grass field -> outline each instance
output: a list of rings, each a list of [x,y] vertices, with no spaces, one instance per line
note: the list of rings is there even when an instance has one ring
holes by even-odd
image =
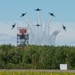
[[[0,70],[0,75],[75,75],[75,70],[69,70],[65,71],[57,70]]]

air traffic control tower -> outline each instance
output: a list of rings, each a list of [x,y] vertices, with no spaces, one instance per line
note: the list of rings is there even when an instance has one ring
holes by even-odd
[[[24,47],[24,46],[29,44],[29,39],[28,28],[24,27],[17,27],[17,46],[20,47]]]

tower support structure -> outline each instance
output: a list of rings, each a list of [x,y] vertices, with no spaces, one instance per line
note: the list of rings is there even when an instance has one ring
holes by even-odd
[[[20,47],[24,47],[24,46],[29,44],[29,39],[28,28],[24,27],[17,27],[17,46]]]

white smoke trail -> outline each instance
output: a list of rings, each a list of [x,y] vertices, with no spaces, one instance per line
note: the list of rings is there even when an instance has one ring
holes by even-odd
[[[37,24],[42,25],[41,18],[40,17],[40,13],[41,12],[37,11]]]
[[[55,31],[54,31],[50,37],[50,43],[51,45],[55,45],[56,38],[57,34],[62,30],[57,30]]]
[[[42,39],[40,40],[44,40],[40,43],[43,45],[49,45],[48,41],[49,43],[49,38],[50,28],[50,24],[52,17],[49,17],[49,18],[46,24],[45,23],[45,28],[42,34]]]
[[[30,22],[28,18],[25,16],[26,21],[31,32],[35,35],[34,31],[35,33],[36,31],[34,25]]]
[[[41,38],[41,35],[40,34],[42,34],[42,24],[40,16],[40,12],[38,10],[37,12],[37,24],[40,26],[37,26],[37,31],[39,36],[40,35],[39,38]]]
[[[45,33],[48,37],[49,36],[50,30],[50,24],[52,17],[49,17],[49,18],[45,26]]]
[[[28,26],[30,30],[30,35],[29,33],[30,39],[29,37],[30,43],[30,44],[39,45],[55,45],[56,38],[57,34],[61,31],[60,29],[53,32],[51,36],[50,33],[50,23],[52,19],[52,17],[49,17],[49,18],[45,26],[45,30],[41,32],[40,30],[42,30],[42,26],[37,26],[37,30],[38,28],[37,32],[34,26],[29,20],[25,15],[25,17],[26,21]],[[40,17],[40,14],[38,10],[37,13],[37,23],[38,25],[42,25]],[[41,27],[41,28],[40,29],[40,27]]]
[[[28,18],[25,16],[25,19],[27,23],[28,27],[30,31],[29,33],[31,34],[29,35],[30,39],[29,39],[31,44],[35,44],[36,42],[37,37],[36,32],[34,25],[30,22]]]

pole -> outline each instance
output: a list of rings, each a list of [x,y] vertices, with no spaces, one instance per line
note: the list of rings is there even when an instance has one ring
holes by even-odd
[[[34,56],[34,69],[36,69],[36,56]]]

